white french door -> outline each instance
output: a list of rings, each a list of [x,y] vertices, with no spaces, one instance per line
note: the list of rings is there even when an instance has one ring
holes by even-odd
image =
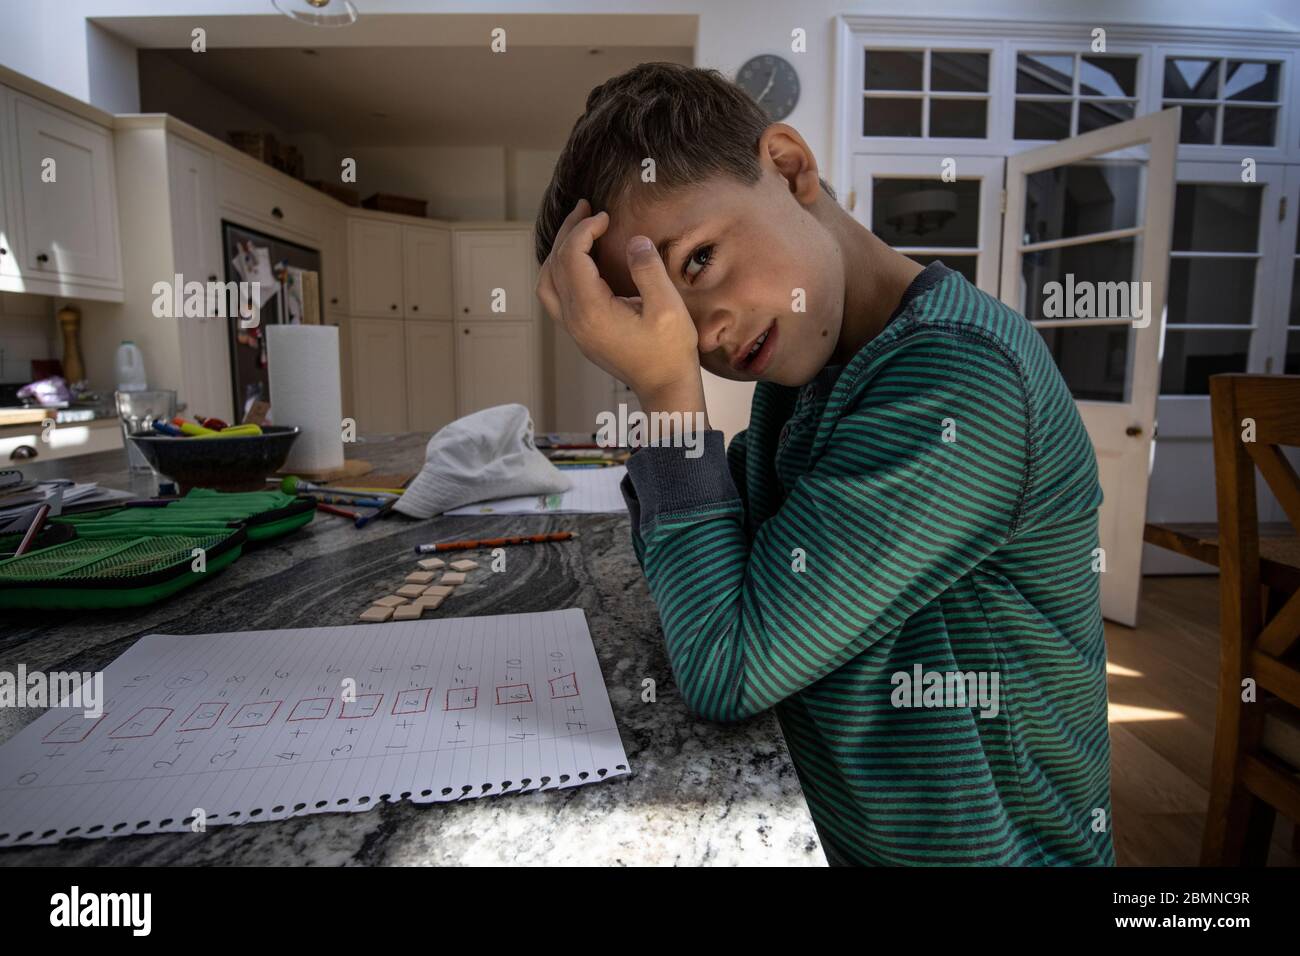
[[[860,155],[854,158],[853,176],[855,200],[853,211],[858,220],[894,249],[925,265],[937,259],[965,276],[974,285],[995,296],[998,290],[1002,183],[1005,160],[1000,157],[972,156],[888,156]]]
[[[1100,516],[1100,536],[1106,564],[1100,588],[1104,617],[1134,626],[1140,592],[1142,546],[1160,370],[1173,209],[1179,114],[1177,109],[1152,114],[1009,157],[1006,161],[1006,210],[1003,227],[1000,292],[1002,300],[1024,314],[1044,337],[1075,399],[1096,453],[1104,499]]]

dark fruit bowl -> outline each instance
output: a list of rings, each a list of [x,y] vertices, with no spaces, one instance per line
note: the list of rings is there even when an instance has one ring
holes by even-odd
[[[150,431],[137,432],[128,436],[157,471],[177,482],[181,495],[195,487],[226,491],[260,491],[267,487],[265,479],[282,468],[300,431],[297,427],[267,425],[261,435],[223,438],[173,437]]]

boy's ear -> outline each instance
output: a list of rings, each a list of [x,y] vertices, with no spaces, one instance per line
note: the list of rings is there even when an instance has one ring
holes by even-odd
[[[801,204],[810,205],[821,192],[817,164],[812,150],[796,129],[784,123],[773,123],[767,127],[761,137],[758,145],[760,164],[770,163],[786,181],[792,194]]]

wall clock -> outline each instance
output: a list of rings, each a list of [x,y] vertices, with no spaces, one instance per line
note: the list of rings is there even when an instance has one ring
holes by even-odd
[[[789,61],[777,55],[766,54],[756,56],[747,61],[739,70],[736,79],[737,84],[753,98],[773,122],[783,120],[793,111],[798,101],[800,90],[800,83],[796,70]]]

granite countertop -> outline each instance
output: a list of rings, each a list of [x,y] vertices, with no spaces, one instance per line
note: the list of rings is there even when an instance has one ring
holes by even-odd
[[[512,550],[510,571],[483,585],[465,585],[454,595],[456,616],[522,613],[577,607],[584,610],[632,773],[608,781],[565,789],[432,804],[386,803],[364,812],[317,814],[277,821],[210,827],[207,832],[66,840],[54,845],[0,850],[0,865],[147,865],[726,864],[825,865],[825,860],[778,723],[771,712],[739,724],[711,724],[689,713],[675,688],[655,608],[631,547],[627,515],[467,516],[415,521],[397,515],[357,530],[346,520],[319,513],[309,527],[250,551],[214,578],[158,605],[141,609],[58,613],[6,612],[0,627],[0,669],[98,671],[147,633],[189,634],[352,623],[372,595],[413,562],[413,545],[438,540],[580,529],[577,542]],[[128,483],[123,450],[56,462],[21,464],[30,477],[64,476],[148,494],[153,490]],[[422,460],[426,435],[376,436],[349,447],[348,457],[365,458],[380,472],[415,470]],[[40,709],[0,709],[0,742],[8,739],[41,714]],[[657,702],[641,702],[642,680],[655,679]]]

